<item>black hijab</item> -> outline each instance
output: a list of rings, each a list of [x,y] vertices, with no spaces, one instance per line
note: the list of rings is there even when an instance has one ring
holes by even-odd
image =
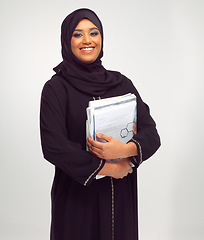
[[[101,96],[110,89],[121,83],[122,76],[119,72],[111,71],[106,70],[102,65],[101,60],[103,53],[103,30],[102,25],[99,19],[96,14],[92,11],[88,9],[78,9],[67,16],[64,20],[61,27],[61,36],[62,54],[63,60],[58,66],[54,68],[54,71],[65,79],[75,88],[82,92],[83,92],[92,96]],[[73,53],[71,49],[71,40],[73,32],[80,21],[85,18],[88,19],[95,25],[96,25],[100,32],[102,40],[102,45],[101,50],[97,59],[93,63],[87,64],[80,61]]]

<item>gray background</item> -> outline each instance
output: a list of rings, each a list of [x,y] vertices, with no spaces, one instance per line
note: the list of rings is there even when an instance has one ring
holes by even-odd
[[[203,169],[204,165],[203,136],[203,122],[204,110],[203,106],[204,54],[204,1],[200,0],[143,0],[109,1],[77,0],[73,1],[63,0],[37,0],[33,1],[19,0],[2,0],[0,10],[1,43],[0,48],[0,102],[1,108],[0,141],[0,239],[7,240],[42,240],[49,239],[50,212],[50,189],[54,171],[54,167],[43,159],[41,151],[39,133],[39,107],[41,90],[44,84],[53,74],[52,68],[61,61],[60,44],[60,25],[66,15],[77,8],[88,7],[96,11],[104,24],[105,40],[103,64],[106,68],[120,71],[132,80],[142,96],[144,101],[150,105],[152,115],[156,121],[162,141],[162,148],[150,159],[139,168],[139,218],[140,240],[204,240],[204,216]]]

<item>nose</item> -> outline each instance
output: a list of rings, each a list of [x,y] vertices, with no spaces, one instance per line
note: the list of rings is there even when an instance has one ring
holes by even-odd
[[[91,42],[91,40],[89,34],[84,34],[83,39],[83,44],[90,44]]]

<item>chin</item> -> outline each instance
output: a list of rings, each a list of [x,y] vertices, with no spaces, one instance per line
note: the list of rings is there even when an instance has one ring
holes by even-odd
[[[96,60],[94,59],[95,60],[91,59],[79,59],[80,61],[86,64],[90,64],[94,62]]]

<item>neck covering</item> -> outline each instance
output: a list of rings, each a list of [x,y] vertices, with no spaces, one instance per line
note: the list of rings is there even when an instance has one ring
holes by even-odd
[[[73,87],[82,92],[88,94],[92,96],[101,96],[107,92],[107,91],[121,83],[122,76],[119,72],[111,71],[106,70],[102,65],[101,60],[103,54],[103,28],[101,22],[96,14],[91,10],[83,8],[75,11],[68,15],[64,20],[61,27],[61,34],[62,56],[63,60],[58,66],[54,68],[55,73],[61,76],[73,86]],[[87,64],[80,61],[73,53],[71,49],[71,41],[72,35],[76,27],[80,21],[85,18],[88,19],[95,25],[96,25],[100,32],[102,42],[101,46],[101,50],[97,58],[93,63]]]

